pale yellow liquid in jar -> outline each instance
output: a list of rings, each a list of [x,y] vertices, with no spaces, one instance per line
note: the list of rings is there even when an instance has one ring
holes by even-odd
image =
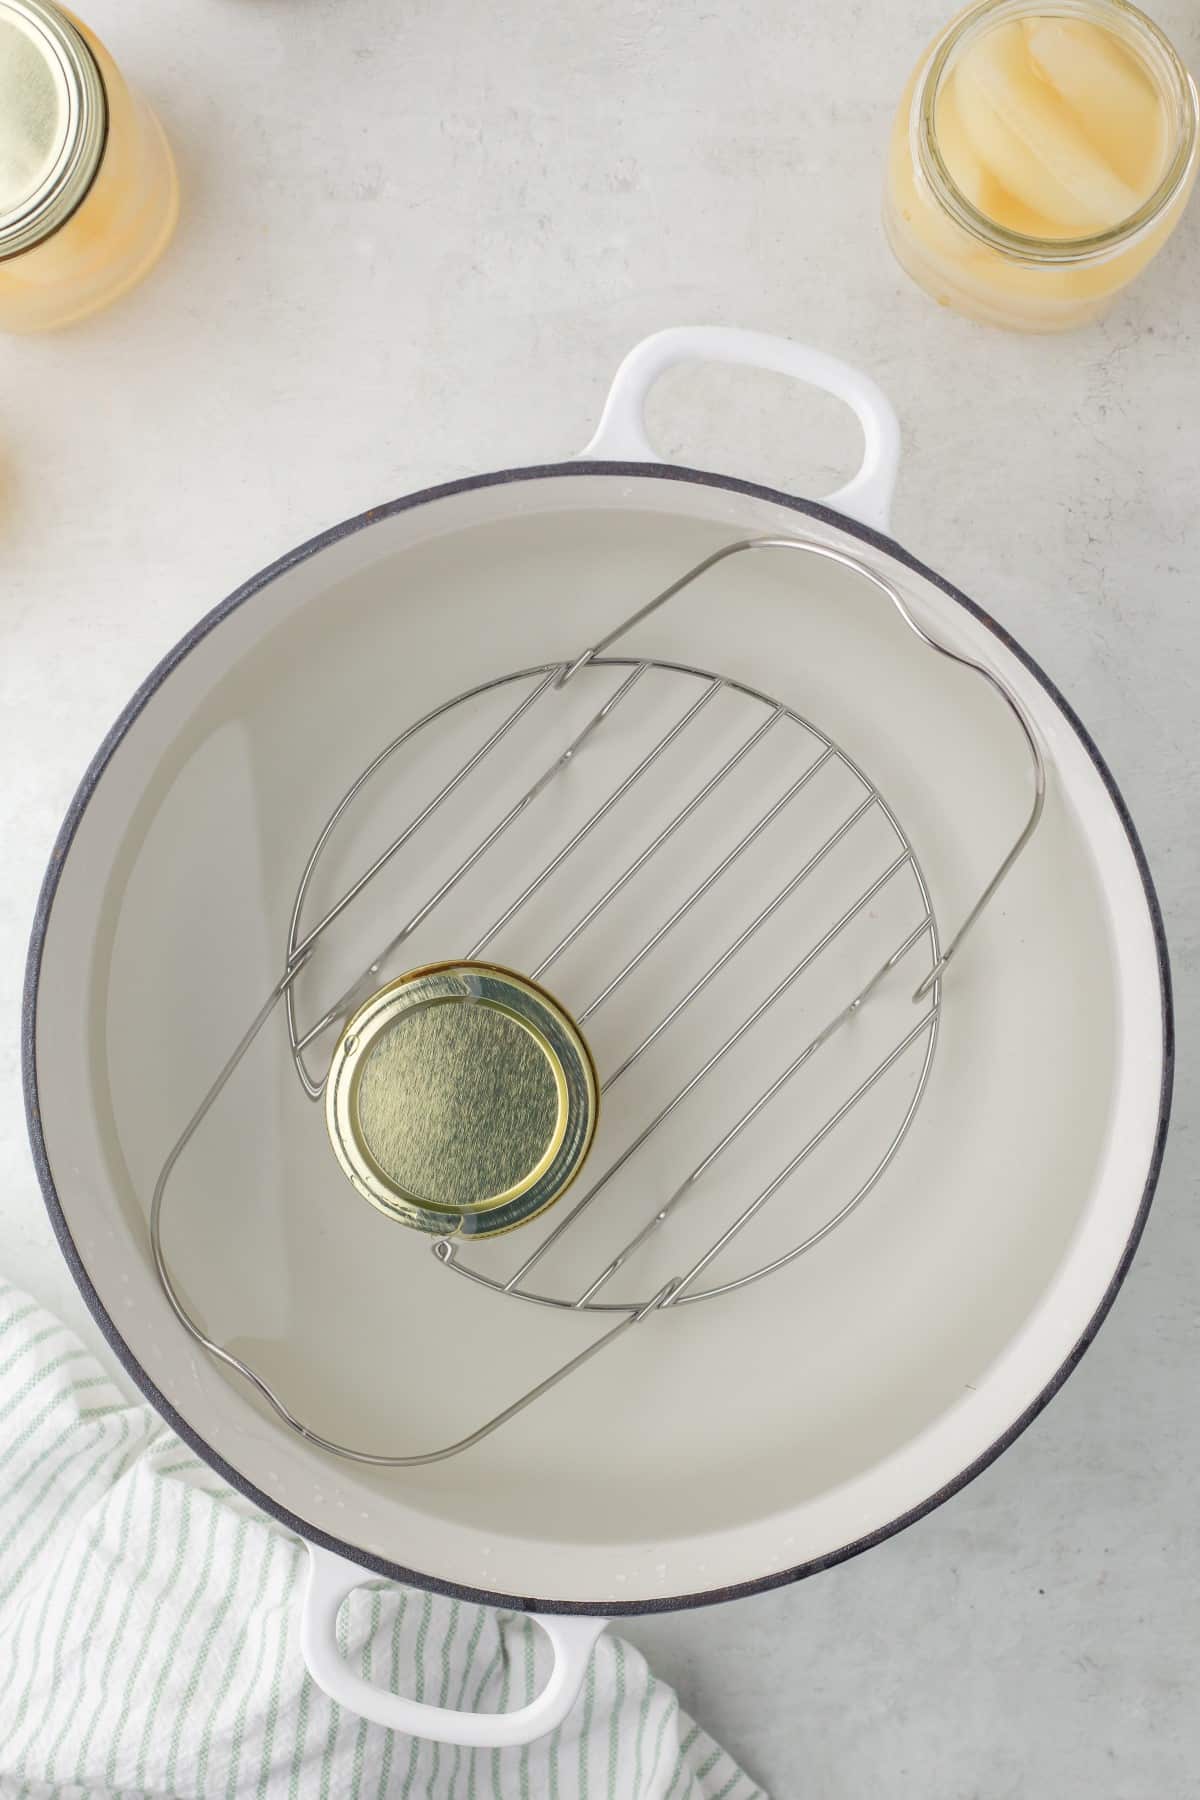
[[[1132,215],[1155,190],[1166,166],[1167,123],[1164,105],[1151,80],[1111,34],[1088,22],[1039,16],[1000,25],[965,50],[939,86],[934,125],[944,161],[959,190],[989,219],[1014,231],[1043,239],[1084,237],[1110,230]]]
[[[55,232],[26,250],[0,261],[0,331],[28,332],[50,329],[76,321],[106,306],[142,279],[157,261],[172,235],[178,216],[178,184],[172,155],[158,120],[148,106],[130,90],[106,49],[79,19],[67,14],[95,57],[105,87],[108,121],[105,148],[95,178],[78,207]]]
[[[1044,15],[1011,18],[967,39],[942,73],[933,106],[933,135],[943,163],[958,192],[990,223],[1047,245],[1097,238],[1129,221],[1161,185],[1173,151],[1167,105],[1153,77],[1112,33],[1082,18]],[[1083,322],[1144,266],[1173,228],[1191,187],[1186,181],[1170,206],[1137,236],[1090,260],[1051,262],[995,249],[957,224],[914,170],[910,125],[912,84],[897,117],[890,164],[887,224],[894,249],[907,270],[942,302],[998,323],[1048,330]]]

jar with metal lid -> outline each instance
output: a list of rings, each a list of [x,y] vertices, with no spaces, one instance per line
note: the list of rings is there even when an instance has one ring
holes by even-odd
[[[411,971],[373,994],[348,1021],[334,1052],[325,1091],[327,1127],[337,1160],[357,1191],[387,1216],[436,1236],[491,1237],[535,1218],[563,1195],[581,1169],[592,1144],[598,1115],[599,1083],[590,1051],[574,1021],[546,990],[512,970],[477,962],[434,964]]]
[[[925,53],[907,86],[894,121],[883,214],[890,243],[903,268],[939,302],[989,323],[1043,332],[1085,324],[1153,258],[1179,221],[1197,175],[1200,108],[1195,84],[1157,25],[1125,0],[982,0],[954,18]]]
[[[178,187],[172,156],[161,127],[146,103],[132,93],[105,48],[81,22],[47,0],[0,0],[0,330],[35,331],[68,324],[110,303],[147,274],[167,244],[178,216]]]

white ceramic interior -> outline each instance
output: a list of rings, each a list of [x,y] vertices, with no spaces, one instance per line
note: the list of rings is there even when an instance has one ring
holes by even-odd
[[[464,488],[376,518],[280,568],[198,638],[144,700],[89,793],[52,895],[35,1002],[36,1082],[49,1174],[84,1275],[125,1348],[191,1436],[309,1534],[437,1584],[617,1611],[718,1593],[829,1557],[921,1507],[992,1451],[1057,1377],[1096,1316],[1136,1229],[1160,1124],[1165,1006],[1153,919],[1131,842],[1094,758],[1046,687],[990,628],[876,543],[736,486],[582,467]],[[895,1162],[852,1218],[804,1259],[742,1292],[652,1318],[473,1452],[418,1470],[375,1469],[330,1457],[302,1441],[180,1329],[154,1277],[146,1225],[160,1162],[281,970],[292,896],[316,832],[354,774],[414,716],[494,675],[573,655],[714,546],[757,532],[807,533],[849,549],[892,576],[926,628],[1001,672],[1034,720],[1051,769],[1046,813],[1035,840],[945,980],[941,1037],[924,1101]],[[335,1167],[319,1109],[302,1096],[276,1015],[186,1155],[168,1199],[163,1241],[184,1294],[207,1329],[262,1371],[315,1429],[376,1451],[421,1451],[462,1435],[592,1338],[603,1323],[493,1296],[435,1265],[426,1242],[362,1203]],[[736,558],[648,622],[630,646],[765,688],[831,733],[877,782],[911,837],[948,937],[1017,831],[1029,806],[1029,765],[1011,718],[982,682],[923,649],[877,593],[845,570],[792,556]],[[755,1046],[545,1272],[566,1293],[597,1271],[610,1232],[643,1218],[679,1174],[919,916],[909,881],[788,996]],[[613,1291],[648,1294],[793,1152],[913,1010],[906,977],[779,1098],[754,1135]],[[829,866],[605,1107],[601,1161],[824,927],[886,849],[869,838]],[[459,889],[400,964],[459,954],[688,696],[665,677],[509,837],[482,880]],[[495,816],[540,742],[532,730],[350,913],[303,978],[302,1017],[395,928]],[[769,756],[749,762],[716,809],[545,978],[569,1005],[580,1006],[795,767]],[[642,984],[598,1016],[592,1039],[601,1067],[830,827],[846,794],[816,785]],[[490,952],[528,968],[694,782],[745,733],[749,713],[734,699],[707,713],[682,764],[671,765]],[[910,1056],[736,1244],[730,1268],[775,1255],[862,1179],[913,1089]],[[501,694],[457,710],[398,759],[331,847],[314,898],[333,898],[511,701]],[[533,1240],[519,1233],[473,1255],[506,1270]],[[551,740],[602,690],[581,684],[554,716]]]

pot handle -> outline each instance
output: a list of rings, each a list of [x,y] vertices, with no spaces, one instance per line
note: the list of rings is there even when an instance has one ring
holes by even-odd
[[[499,1714],[461,1712],[413,1700],[374,1685],[351,1668],[337,1650],[336,1623],[341,1603],[370,1576],[367,1570],[308,1542],[309,1570],[301,1623],[301,1651],[310,1676],[335,1703],[383,1727],[417,1737],[468,1747],[503,1748],[525,1745],[554,1730],[568,1714],[579,1693],[594,1645],[607,1620],[569,1615],[532,1615],[552,1643],[556,1659],[545,1687],[531,1703],[515,1711]]]
[[[825,504],[872,528],[888,531],[900,451],[899,425],[893,407],[873,380],[854,367],[818,349],[764,333],[725,327],[678,327],[661,331],[643,340],[628,353],[614,377],[595,435],[580,455],[580,459],[662,462],[645,434],[644,406],[651,387],[668,368],[687,361],[706,361],[751,367],[787,375],[822,389],[845,402],[856,414],[864,435],[864,456],[856,476],[826,499]]]

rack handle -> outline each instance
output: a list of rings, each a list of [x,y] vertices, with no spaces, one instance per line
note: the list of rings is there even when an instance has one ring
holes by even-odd
[[[900,452],[900,432],[895,410],[874,381],[856,368],[823,351],[773,335],[734,328],[697,326],[666,329],[646,338],[628,353],[615,375],[596,431],[580,459],[662,462],[645,433],[645,402],[658,377],[677,364],[693,361],[721,363],[778,372],[821,389],[844,401],[856,414],[864,436],[862,464],[851,480],[826,498],[825,504],[872,528],[888,532]]]
[[[532,1615],[553,1645],[555,1661],[545,1688],[530,1704],[503,1714],[461,1712],[416,1701],[378,1687],[353,1670],[337,1650],[336,1623],[341,1603],[370,1576],[367,1570],[309,1542],[309,1568],[301,1625],[301,1651],[311,1679],[336,1703],[385,1728],[444,1743],[479,1748],[506,1748],[528,1744],[557,1728],[575,1704],[595,1643],[608,1621],[601,1618],[569,1615]]]

